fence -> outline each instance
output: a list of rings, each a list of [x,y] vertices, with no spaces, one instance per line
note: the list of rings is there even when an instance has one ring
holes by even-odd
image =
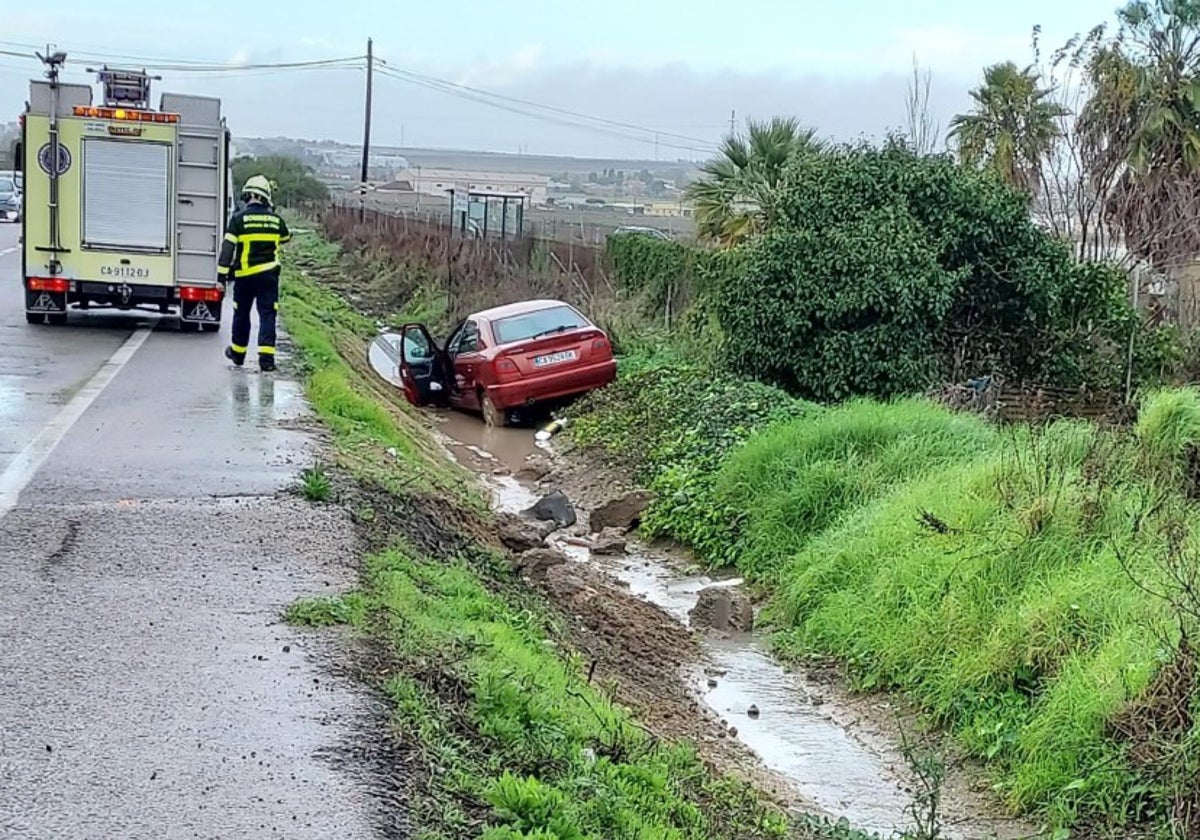
[[[593,316],[601,319],[617,295],[604,267],[599,249],[529,236],[483,239],[458,230],[432,212],[428,216],[407,212],[384,212],[376,209],[334,205],[326,211],[323,222],[327,233],[337,241],[383,253],[436,285],[446,296],[450,319],[456,320],[473,311],[521,299],[547,297],[566,300]]]
[[[982,377],[963,384],[949,385],[930,393],[930,397],[954,409],[975,412],[1001,423],[1038,423],[1061,418],[1085,419],[1101,425],[1118,425],[1132,422],[1136,413],[1134,407],[1125,402],[1122,395],[1114,392],[1088,389],[1069,389],[1027,385],[1013,385],[993,377]]]

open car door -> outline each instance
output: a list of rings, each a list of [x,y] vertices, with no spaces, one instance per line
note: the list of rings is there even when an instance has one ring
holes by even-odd
[[[409,324],[402,327],[399,337],[398,369],[399,379],[407,399],[414,405],[448,405],[450,393],[449,384],[453,375],[450,362],[443,350],[439,348],[424,325],[418,324]]]

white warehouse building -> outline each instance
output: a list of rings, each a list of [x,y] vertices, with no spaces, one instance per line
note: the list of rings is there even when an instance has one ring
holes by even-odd
[[[425,195],[444,197],[451,188],[459,193],[466,191],[503,194],[522,193],[528,196],[530,205],[544,205],[547,200],[550,177],[540,175],[517,173],[494,173],[447,169],[413,167],[406,170],[398,179],[399,183],[407,182],[411,191]]]

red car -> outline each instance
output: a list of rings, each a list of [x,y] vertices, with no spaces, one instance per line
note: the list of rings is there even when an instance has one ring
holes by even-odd
[[[443,349],[439,347],[423,324],[408,324],[401,330],[400,380],[408,401],[416,405],[439,404],[480,412],[488,426],[509,425],[519,409],[560,401],[607,385],[616,379],[616,363],[608,336],[575,308],[558,300],[533,300],[501,306],[473,314],[454,328]]]

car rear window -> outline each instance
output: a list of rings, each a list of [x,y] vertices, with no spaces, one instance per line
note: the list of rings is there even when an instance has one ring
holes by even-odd
[[[590,324],[578,313],[568,306],[557,306],[499,319],[493,323],[493,330],[498,343],[503,344],[527,340],[548,332],[585,327]]]
[[[10,193],[15,191],[15,184],[13,180],[8,178],[0,178],[0,193]]]

